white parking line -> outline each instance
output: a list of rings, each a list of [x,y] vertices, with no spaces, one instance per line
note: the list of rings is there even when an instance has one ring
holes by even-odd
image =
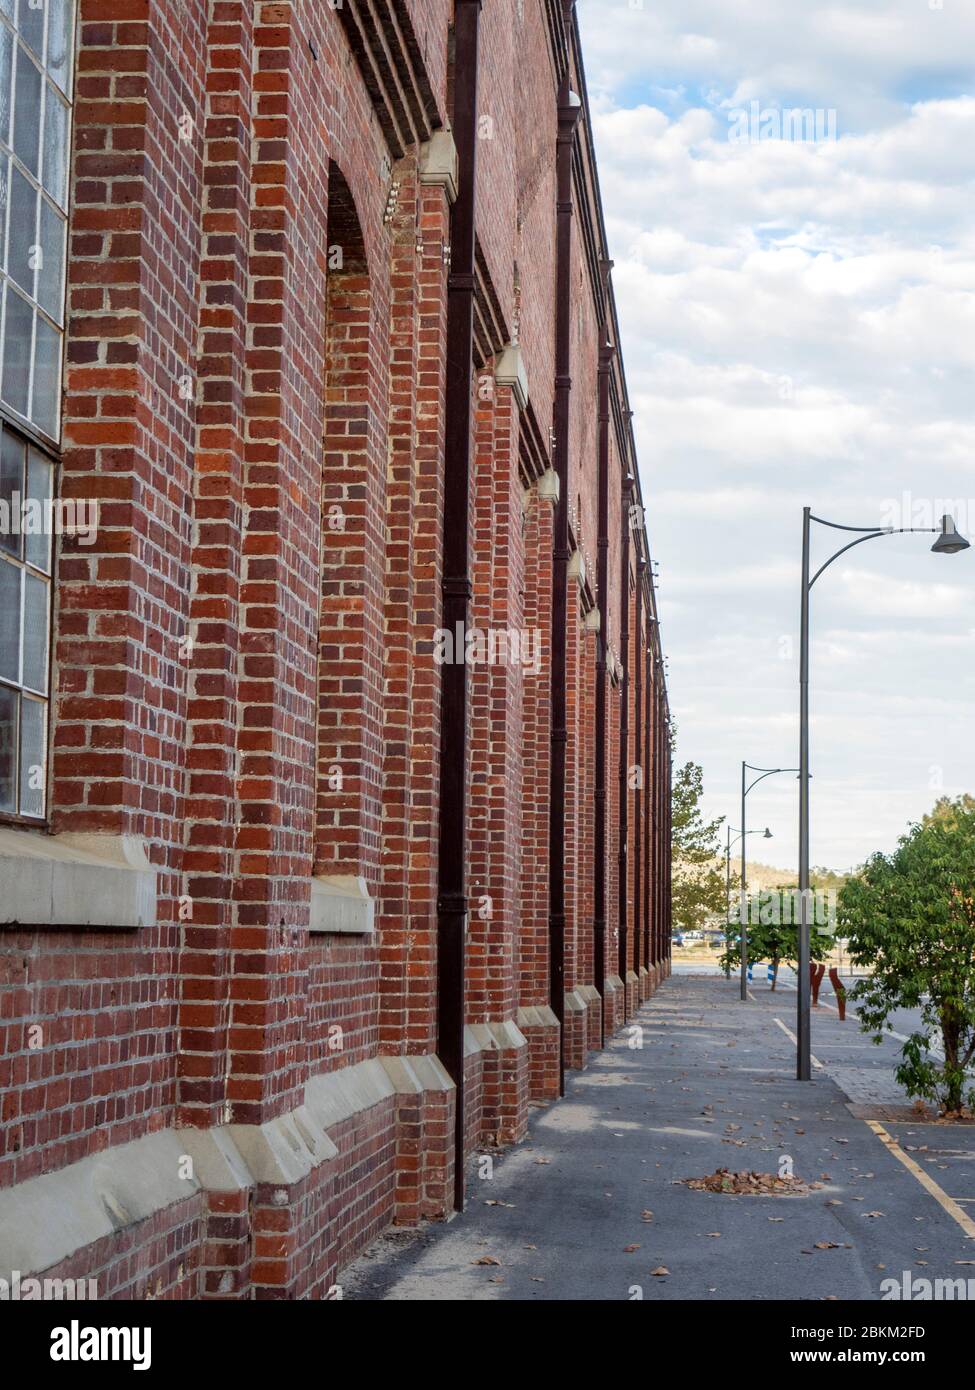
[[[798,1041],[796,1037],[780,1018],[774,1016],[774,1021],[790,1039],[798,1048]],[[813,1054],[810,1054],[813,1067],[818,1069],[825,1070],[823,1063],[818,1060]]]

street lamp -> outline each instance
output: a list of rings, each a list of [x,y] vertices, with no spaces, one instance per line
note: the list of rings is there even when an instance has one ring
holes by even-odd
[[[729,824],[726,828],[727,832],[726,857],[726,948],[729,944],[731,916],[730,899],[730,875],[731,847],[746,835],[758,834],[767,839],[774,838],[771,831],[767,826],[764,831],[738,831]],[[726,978],[730,978],[730,961],[726,958],[725,972]],[[731,837],[733,829],[737,831],[734,841]]]
[[[797,768],[764,768],[754,767],[743,761],[741,779],[741,819],[742,823],[741,840],[740,925],[740,997],[742,1002],[748,1002],[747,981],[748,948],[747,933],[746,870],[746,854],[745,837],[748,833],[745,828],[746,822],[746,797],[755,785],[769,776],[785,772],[798,772]],[[747,772],[756,772],[760,774],[751,783],[747,783]],[[770,832],[766,831],[766,837],[771,838]]]
[[[969,548],[969,542],[959,534],[951,516],[944,515],[938,528],[909,527],[897,528],[853,527],[831,522],[812,514],[810,507],[803,509],[800,674],[800,767],[799,884],[800,913],[797,1005],[797,1080],[809,1080],[811,1076],[809,865],[809,634],[810,619],[809,598],[811,588],[830,564],[849,549],[866,541],[888,535],[908,533],[936,533],[939,537],[930,549],[937,554],[955,554]],[[858,534],[855,539],[842,546],[810,577],[810,541],[812,521],[831,528]]]

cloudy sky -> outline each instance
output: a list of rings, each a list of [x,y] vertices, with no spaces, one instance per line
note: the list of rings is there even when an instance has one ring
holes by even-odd
[[[660,565],[660,604],[681,759],[703,764],[708,810],[737,824],[741,758],[762,766],[792,766],[797,758],[799,556],[802,507],[849,525],[935,525],[944,500],[975,539],[975,0],[745,0],[578,0],[603,190],[653,550]],[[846,869],[895,839],[943,793],[975,792],[975,549],[950,559],[929,554],[930,536],[871,540],[832,566],[813,591],[812,860]],[[774,830],[756,856],[784,867],[796,863],[797,782],[785,776],[767,779],[749,798],[749,824]],[[819,139],[778,138],[779,112],[795,107],[819,113]],[[819,527],[813,557],[826,558],[844,537]]]

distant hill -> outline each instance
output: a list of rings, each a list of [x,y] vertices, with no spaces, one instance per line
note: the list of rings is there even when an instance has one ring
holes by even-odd
[[[784,869],[757,862],[747,861],[746,872],[748,886],[751,891],[760,891],[773,888],[798,886],[798,868]],[[844,873],[840,873],[821,866],[813,866],[810,873],[811,884],[814,889],[840,889],[851,875]],[[732,864],[732,874],[737,874],[739,870],[739,862],[733,859]]]

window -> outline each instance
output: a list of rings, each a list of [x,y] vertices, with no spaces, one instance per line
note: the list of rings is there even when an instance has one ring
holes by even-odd
[[[2,293],[0,396],[5,406],[53,440],[58,439],[66,241],[71,79],[75,0],[0,0],[0,286]]]
[[[52,542],[50,525],[53,466],[49,459],[19,434],[4,425],[0,442],[0,517],[5,522],[0,532],[0,813],[36,818],[44,817],[49,646],[50,583]]]
[[[57,443],[60,436],[61,369],[65,300],[70,104],[76,0],[0,0],[0,451],[0,815],[42,820],[45,815],[46,756],[50,634],[54,463],[34,437]]]

